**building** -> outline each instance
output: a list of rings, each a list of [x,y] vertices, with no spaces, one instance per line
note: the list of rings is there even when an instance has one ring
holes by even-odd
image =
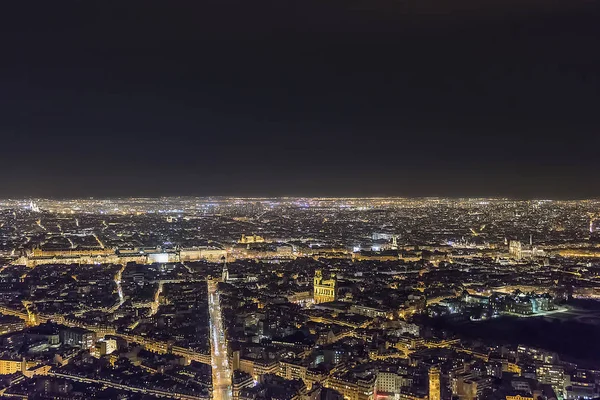
[[[63,344],[81,348],[84,349],[91,349],[94,345],[96,337],[95,332],[83,328],[75,327],[64,327],[60,332],[60,337]]]
[[[380,317],[381,318],[385,318],[390,317],[393,313],[383,310],[376,308],[364,306],[363,305],[353,304],[350,308],[350,312],[356,314],[366,316],[372,318]]]
[[[238,370],[233,372],[232,377],[232,396],[234,400],[239,399],[241,390],[247,388],[253,387],[255,383],[251,375]]]
[[[492,378],[479,376],[470,372],[465,372],[453,377],[451,383],[452,394],[462,400],[475,400],[481,397],[484,390],[491,387],[492,382]]]
[[[288,380],[300,379],[304,381],[306,377],[307,366],[300,363],[286,360],[280,360],[280,368],[277,374],[278,375]]]
[[[173,251],[169,252],[157,251],[159,252],[149,252],[147,255],[147,263],[171,263],[179,261],[179,257],[178,253]]]
[[[100,339],[96,344],[95,349],[96,347],[96,353],[100,356],[108,355],[112,353],[117,350],[117,343],[116,339]]]
[[[518,260],[522,258],[522,245],[520,241],[512,240],[509,243],[509,255]]]
[[[250,375],[255,381],[259,381],[262,376],[268,374],[277,374],[278,371],[280,371],[280,366],[278,362],[269,360],[255,360],[243,358],[238,358],[234,353],[233,369],[241,371]]]
[[[534,304],[529,296],[521,295],[508,300],[506,306],[506,311],[523,315],[530,315],[534,313]]]
[[[375,385],[376,398],[386,397],[393,398],[398,397],[402,390],[412,386],[413,381],[411,377],[399,373],[395,371],[380,370],[377,374],[377,377]]]
[[[326,385],[326,387],[333,389],[341,393],[346,400],[373,400],[374,396],[375,383],[376,379],[376,375],[356,376],[346,374],[345,376],[335,375],[330,377]]]
[[[256,235],[251,235],[247,236],[244,234],[242,234],[241,238],[238,242],[238,243],[243,244],[260,243],[264,243],[265,239],[263,237]]]
[[[544,250],[536,248],[533,244],[532,236],[530,236],[530,240],[528,245],[516,240],[511,240],[509,243],[509,255],[516,260],[520,260],[526,258],[530,258],[544,256],[545,254]]]
[[[566,390],[567,386],[570,386],[570,376],[566,374],[563,366],[548,364],[538,365],[536,369],[537,380],[542,384],[549,384],[554,390],[559,398],[566,398]]]
[[[13,374],[17,372],[21,372],[26,370],[26,363],[24,359],[20,360],[4,359],[0,359],[0,375],[8,375]]]
[[[310,291],[302,291],[298,292],[295,292],[287,296],[287,300],[291,303],[303,305],[312,304],[314,301],[313,297]]]
[[[470,294],[468,291],[464,291],[462,295],[462,299],[464,303],[474,305],[488,306],[490,303],[490,297],[486,296]]]
[[[382,251],[360,251],[352,253],[352,261],[396,261],[400,259],[399,251],[395,250],[384,250]],[[419,257],[416,259],[420,259],[420,255]]]
[[[440,369],[436,366],[432,366],[429,371],[429,400],[441,400],[441,394],[440,373]]]
[[[179,257],[181,262],[190,261],[205,260],[209,261],[216,262],[220,261],[223,257],[227,257],[227,251],[216,247],[191,247],[187,248],[181,248],[179,252]]]
[[[520,395],[522,394],[511,395],[509,394],[505,396],[505,399],[508,400],[534,400],[533,395]]]
[[[298,400],[302,399],[306,392],[306,387],[301,380],[286,380],[278,376],[271,374],[263,376],[256,386],[244,388],[239,391],[239,400]]]
[[[372,235],[372,240],[392,240],[395,236],[394,234],[390,233],[374,232]]]
[[[14,316],[8,315],[2,315],[0,318],[0,335],[24,329],[26,323],[22,319]]]
[[[314,275],[313,292],[313,297],[316,304],[327,302],[335,301],[337,298],[337,281],[336,276],[332,274],[330,279],[323,279],[323,275],[321,270],[316,270]]]
[[[320,385],[314,385],[314,387],[309,390],[306,394],[302,396],[302,400],[344,400],[343,396],[338,392],[332,389],[326,388]]]

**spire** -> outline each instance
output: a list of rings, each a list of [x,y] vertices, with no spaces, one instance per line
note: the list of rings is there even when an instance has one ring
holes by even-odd
[[[227,261],[226,256],[224,256],[220,259],[223,261],[222,277],[222,281],[226,283],[229,278],[229,276],[227,266]]]

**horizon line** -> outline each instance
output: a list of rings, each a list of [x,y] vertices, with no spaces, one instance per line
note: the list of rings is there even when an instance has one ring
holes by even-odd
[[[535,198],[504,196],[399,196],[321,196],[315,195],[311,196],[305,195],[254,196],[239,195],[163,195],[149,196],[142,195],[138,196],[100,196],[70,197],[48,196],[44,197],[34,196],[12,197],[0,197],[0,201],[60,201],[107,200],[148,199],[150,200],[186,198],[191,199],[229,199],[252,200],[287,199],[312,199],[335,200],[351,199],[354,200],[409,200],[483,200],[526,201],[600,201],[600,197],[574,198],[553,198],[549,197],[543,198]]]

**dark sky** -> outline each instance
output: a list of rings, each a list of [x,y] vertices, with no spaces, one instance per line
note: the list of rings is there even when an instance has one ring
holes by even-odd
[[[0,197],[31,196],[69,197],[147,195],[340,195],[461,196],[490,195],[544,198],[580,198],[600,195],[600,1],[548,0],[305,0],[83,1],[10,1],[0,7],[0,134],[2,139]]]

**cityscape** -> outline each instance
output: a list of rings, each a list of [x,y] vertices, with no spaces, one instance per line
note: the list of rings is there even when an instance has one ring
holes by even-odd
[[[518,200],[499,198],[344,198],[140,197],[134,198],[53,200],[38,198],[0,200],[0,391],[2,398],[67,399],[150,399],[159,398],[234,400],[546,400],[591,399],[600,395],[600,200]]]
[[[14,1],[0,5],[0,144],[0,400],[600,400],[600,51],[600,0],[222,0]]]

